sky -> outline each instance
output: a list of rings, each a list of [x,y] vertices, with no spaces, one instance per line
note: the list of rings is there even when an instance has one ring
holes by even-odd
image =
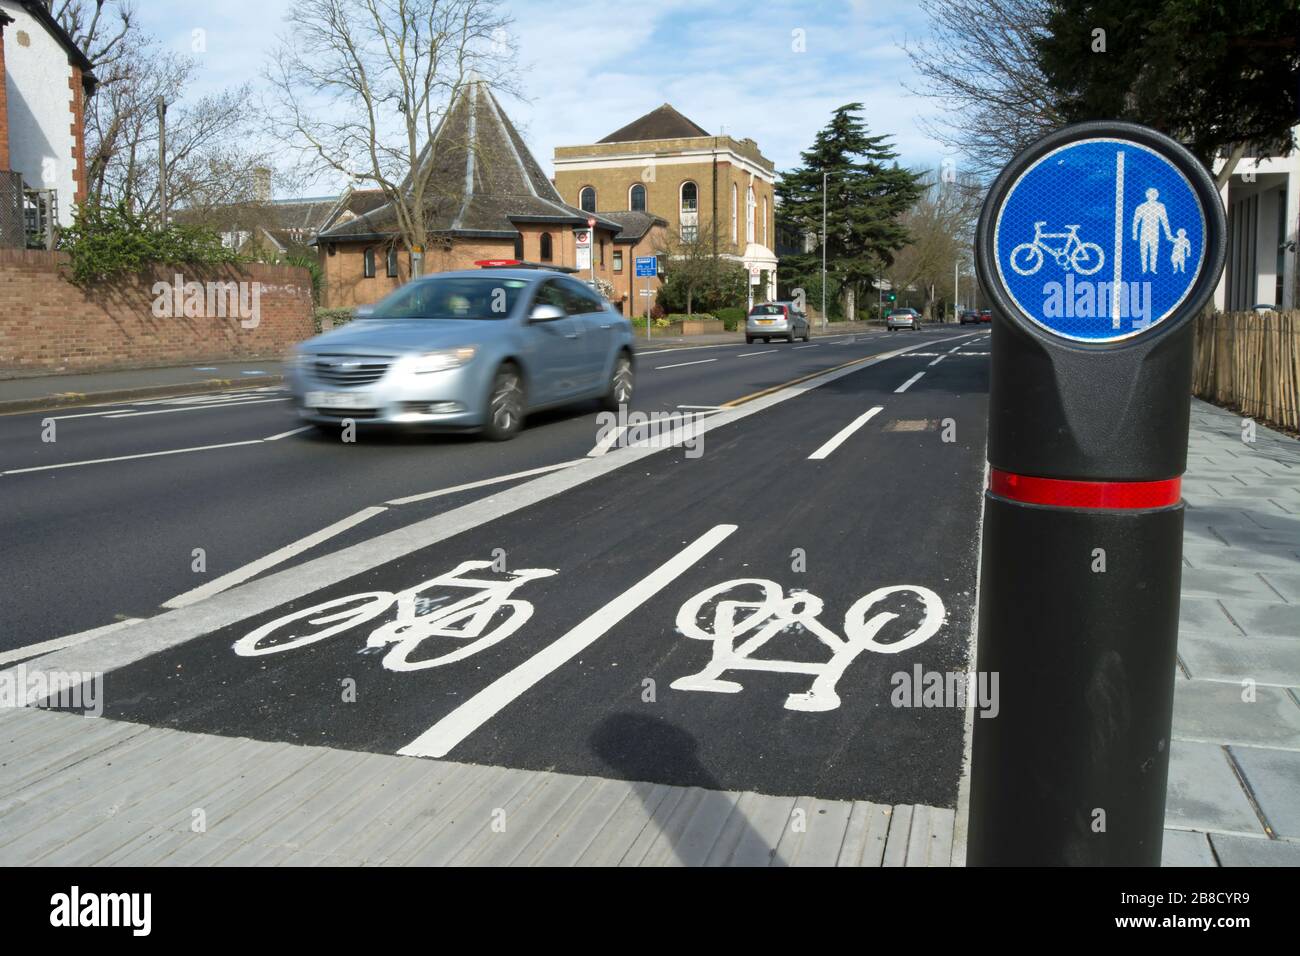
[[[599,0],[506,0],[520,54],[523,100],[507,98],[502,103],[549,174],[555,146],[592,143],[666,101],[710,132],[754,139],[779,171],[792,168],[837,106],[858,100],[871,133],[891,136],[903,166],[934,168],[950,154],[919,127],[918,117],[935,117],[939,106],[908,91],[918,85],[903,46],[926,35],[927,21],[913,0],[750,0],[710,0],[705,3],[670,0],[628,4]],[[142,28],[171,48],[196,57],[201,67],[192,97],[246,81],[260,87],[259,74],[293,0],[135,0]],[[311,191],[336,192],[341,183],[321,182]],[[203,52],[194,52],[196,36],[202,40]]]

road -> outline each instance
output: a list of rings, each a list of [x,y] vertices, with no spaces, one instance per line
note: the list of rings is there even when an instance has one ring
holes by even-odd
[[[141,657],[113,672],[105,716],[187,730],[733,790],[954,807],[962,764],[964,715],[960,707],[895,706],[895,689],[919,673],[963,671],[967,664],[976,579],[988,375],[987,332],[934,326],[922,332],[828,337],[803,346],[755,344],[640,353],[635,410],[698,413],[705,428],[683,446],[651,452],[599,441],[595,406],[539,417],[514,441],[498,445],[469,438],[367,436],[352,444],[299,429],[281,392],[268,390],[0,419],[8,620],[0,651],[17,660],[31,645],[176,607],[238,599],[240,582],[261,579],[273,592],[282,570],[329,557],[398,529],[437,528],[441,516],[476,501],[484,519],[437,541],[434,534],[387,560],[339,571],[231,623]],[[574,462],[600,457],[609,468],[509,505],[510,488],[529,496],[536,474],[579,474]],[[57,441],[41,442],[42,419],[56,418]],[[206,571],[192,571],[196,547],[204,550]]]

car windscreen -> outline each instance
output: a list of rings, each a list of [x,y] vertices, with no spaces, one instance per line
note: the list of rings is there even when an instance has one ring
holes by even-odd
[[[785,315],[783,307],[776,305],[760,305],[752,308],[749,315]]]
[[[397,290],[377,303],[372,310],[359,318],[374,319],[395,319],[400,318],[466,320],[502,320],[511,314],[522,291],[528,283],[524,280],[504,277],[436,277],[411,283]]]

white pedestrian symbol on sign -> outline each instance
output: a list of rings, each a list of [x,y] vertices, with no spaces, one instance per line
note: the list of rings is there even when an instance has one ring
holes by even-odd
[[[1035,225],[1034,239],[1014,247],[1009,261],[1012,269],[1021,275],[1031,275],[1039,271],[1044,262],[1044,253],[1050,254],[1060,267],[1068,271],[1072,269],[1084,275],[1090,275],[1101,269],[1105,260],[1104,252],[1098,244],[1081,241],[1078,236],[1079,224],[1064,225],[1064,232],[1050,233],[1042,231],[1047,221],[1037,221]],[[1044,240],[1065,240],[1060,244],[1050,243]]]
[[[1179,246],[1172,233],[1164,204],[1158,201],[1158,189],[1150,188],[1145,191],[1146,201],[1135,208],[1132,226],[1132,238],[1140,243],[1141,270],[1144,274],[1148,272],[1157,273],[1158,255],[1161,229],[1167,239],[1174,243],[1173,261],[1176,271],[1184,271],[1178,266],[1182,259],[1179,254]],[[1183,252],[1184,257],[1191,242],[1187,242]]]
[[[779,583],[764,579],[740,579],[725,582],[701,592],[682,606],[676,618],[677,629],[688,638],[712,642],[712,658],[699,673],[677,679],[669,685],[674,689],[738,694],[744,687],[738,681],[721,679],[724,672],[743,670],[806,674],[815,677],[807,692],[788,694],[784,709],[808,712],[830,711],[841,705],[835,686],[851,662],[865,651],[894,654],[913,648],[931,638],[943,624],[946,612],[940,596],[923,587],[904,585],[880,588],[859,599],[845,614],[843,639],[818,621],[824,602],[809,592],[795,591],[788,598]],[[886,610],[867,617],[873,607],[895,593],[910,593],[920,598],[924,613],[920,623],[898,640],[886,644],[875,640],[880,631],[900,614]],[[801,631],[809,633],[830,650],[830,659],[823,662],[752,656],[776,637],[796,638]],[[719,599],[731,590],[756,588],[762,592],[758,600]],[[709,604],[714,602],[711,626],[702,626],[698,620]]]

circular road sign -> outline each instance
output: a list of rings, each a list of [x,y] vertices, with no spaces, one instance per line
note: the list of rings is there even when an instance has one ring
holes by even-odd
[[[1076,124],[1036,142],[1007,166],[990,191],[979,224],[979,263],[1003,314],[1020,325],[1074,342],[1102,345],[1121,342],[1180,324],[1204,305],[1222,268],[1224,230],[1222,205],[1212,179],[1201,163],[1176,142],[1146,127],[1117,122]]]

